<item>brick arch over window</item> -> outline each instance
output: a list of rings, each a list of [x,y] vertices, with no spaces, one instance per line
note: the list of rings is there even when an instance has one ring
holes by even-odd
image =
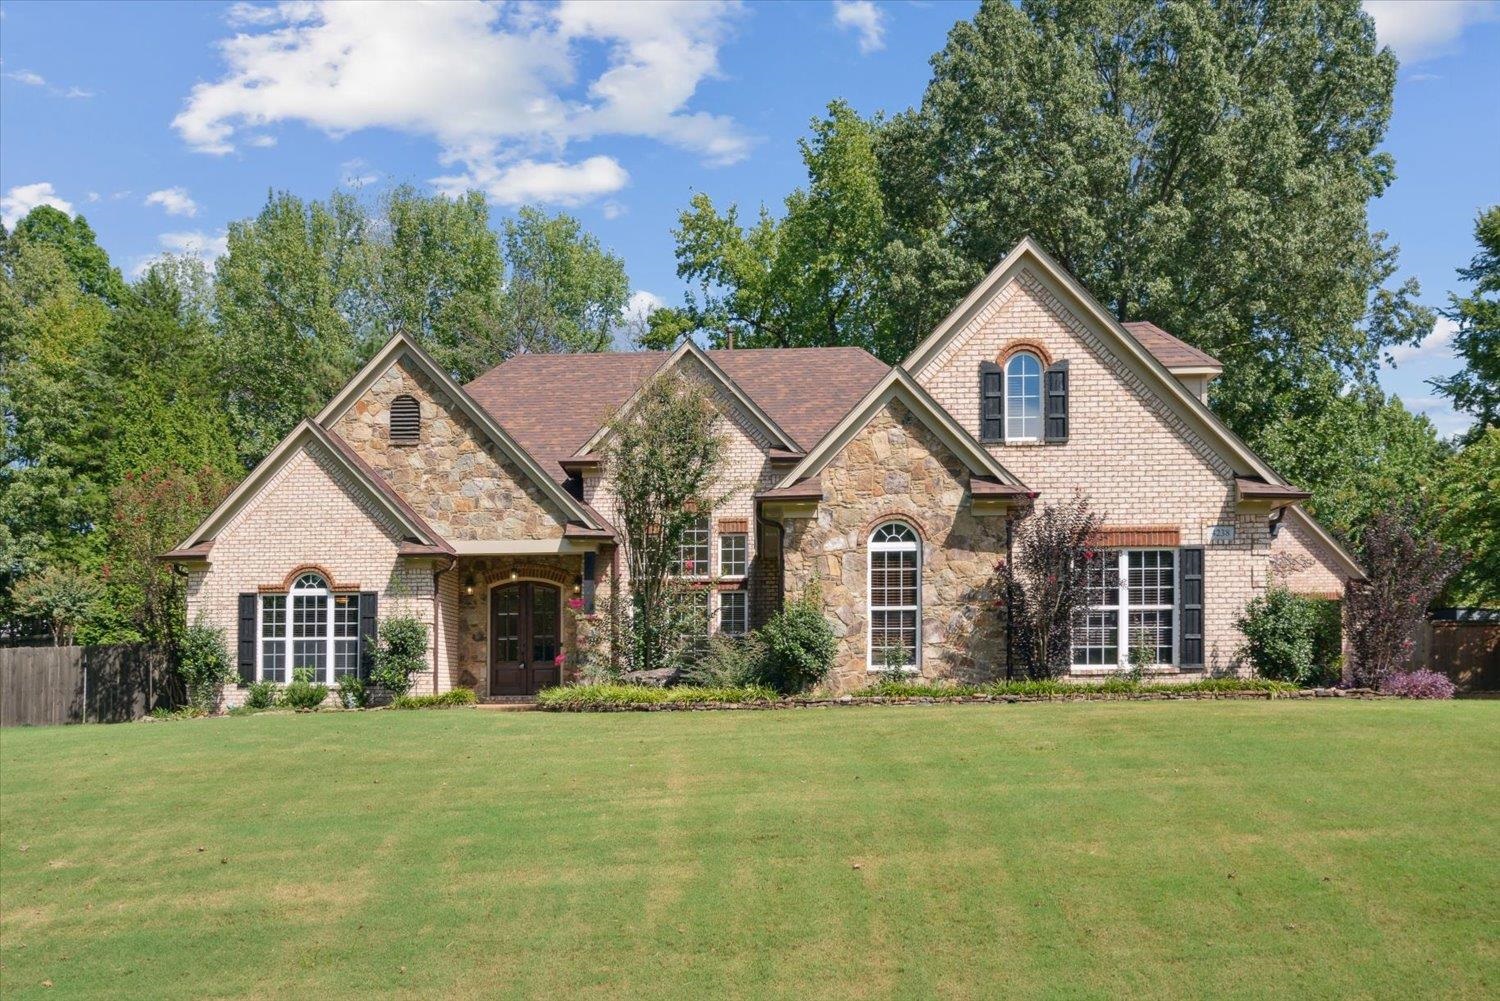
[[[298,578],[304,574],[313,573],[322,577],[330,592],[338,592],[361,591],[360,584],[343,581],[337,581],[332,573],[325,566],[309,563],[305,563],[297,566],[288,573],[280,584],[261,585],[258,590],[262,593],[272,593],[289,592]]]
[[[862,546],[867,545],[871,534],[881,525],[893,521],[903,522],[914,530],[918,537],[918,541],[925,547],[928,543],[930,535],[918,516],[908,511],[893,509],[883,512],[867,520],[862,527],[860,540]]]
[[[1010,359],[1018,353],[1027,352],[1036,355],[1040,361],[1043,369],[1050,367],[1053,363],[1053,357],[1046,347],[1040,341],[1025,339],[1008,342],[997,357],[997,363],[1003,370]]]
[[[500,566],[487,568],[484,573],[484,581],[487,586],[504,583],[512,579],[540,580],[561,585],[569,585],[578,573],[562,567],[533,563],[516,563],[508,566]]]

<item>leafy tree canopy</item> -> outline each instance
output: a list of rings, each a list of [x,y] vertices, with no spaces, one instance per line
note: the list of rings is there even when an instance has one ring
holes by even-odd
[[[1477,421],[1468,436],[1476,439],[1485,435],[1486,429],[1500,427],[1500,204],[1481,213],[1476,222],[1475,232],[1480,248],[1468,267],[1459,270],[1459,278],[1475,284],[1468,296],[1450,295],[1450,307],[1443,314],[1458,325],[1453,347],[1466,366],[1459,374],[1433,381],[1435,388],[1452,399],[1457,410],[1473,414]]]

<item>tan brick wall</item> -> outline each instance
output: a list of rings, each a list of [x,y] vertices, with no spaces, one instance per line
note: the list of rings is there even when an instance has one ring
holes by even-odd
[[[233,656],[236,642],[238,594],[281,585],[297,567],[319,566],[333,576],[332,585],[379,592],[379,615],[411,614],[434,629],[433,574],[426,563],[401,560],[396,553],[401,530],[367,495],[363,488],[346,479],[337,462],[316,443],[290,458],[282,468],[218,535],[213,544],[210,569],[190,572],[187,585],[187,621],[201,620],[224,630]],[[419,673],[414,691],[431,691],[432,671]],[[225,699],[230,706],[243,701],[243,690],[230,686]]]
[[[868,535],[879,523],[897,518],[911,524],[922,537],[921,676],[966,681],[993,679],[1003,673],[1004,621],[988,586],[998,555],[1005,551],[1006,522],[1004,516],[976,516],[969,512],[967,467],[898,401],[892,401],[821,471],[824,499],[814,518],[788,518],[785,522],[785,573],[789,598],[800,595],[815,580],[839,643],[832,684],[847,690],[868,683]]]
[[[393,485],[401,496],[447,540],[550,539],[561,537],[568,516],[428,378],[399,362],[392,365],[332,428]],[[389,439],[389,411],[392,400],[403,393],[417,399],[421,412],[421,441],[415,446],[392,445]]]
[[[759,533],[756,529],[754,493],[773,487],[780,477],[772,468],[766,454],[773,444],[739,402],[710,379],[695,359],[684,359],[683,373],[711,387],[711,399],[720,413],[715,427],[726,438],[726,455],[719,493],[727,495],[712,514],[710,543],[714,577],[718,577],[720,522],[742,520],[747,526],[747,577],[752,588],[752,622],[762,622],[775,595],[767,597],[761,581],[774,579],[759,564]],[[584,479],[584,500],[613,525],[617,514],[615,496],[605,478],[595,475]],[[622,586],[625,578],[625,560],[622,553],[619,561]],[[717,605],[714,597],[713,614],[717,624]]]
[[[1205,652],[1211,670],[1231,670],[1242,638],[1235,625],[1247,601],[1267,585],[1269,539],[1264,517],[1236,514],[1231,466],[1174,411],[1113,349],[1028,270],[1006,285],[915,377],[972,435],[979,436],[978,370],[981,361],[997,361],[1019,341],[1040,345],[1053,361],[1069,361],[1069,440],[1063,444],[986,445],[999,462],[1040,494],[1039,504],[1083,490],[1111,528],[1139,525],[1178,527],[1182,546],[1205,545]],[[1212,526],[1235,526],[1235,542],[1223,545],[1208,545]]]
[[[1323,543],[1295,513],[1288,512],[1275,539],[1271,543],[1272,565],[1278,579],[1295,593],[1321,597],[1342,597],[1344,584],[1339,561],[1330,548]]]

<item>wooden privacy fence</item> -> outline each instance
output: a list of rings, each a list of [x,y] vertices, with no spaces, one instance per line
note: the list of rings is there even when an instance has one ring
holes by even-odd
[[[1500,692],[1500,610],[1456,608],[1443,608],[1437,610],[1415,630],[1410,662],[1414,668],[1426,668],[1447,675],[1462,693]]]
[[[155,708],[176,706],[182,700],[162,650],[144,645],[116,645],[112,646],[0,648],[0,726],[35,725],[89,722],[122,722],[141,718]]]

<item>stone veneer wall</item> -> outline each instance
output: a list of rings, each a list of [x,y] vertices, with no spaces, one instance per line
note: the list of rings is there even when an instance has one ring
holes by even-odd
[[[744,520],[747,527],[747,573],[745,586],[751,589],[750,610],[752,627],[760,625],[774,611],[775,593],[767,594],[766,582],[774,583],[774,576],[762,565],[759,534],[755,522],[755,493],[773,487],[781,476],[771,468],[766,452],[774,446],[750,415],[745,413],[739,402],[712,382],[696,360],[686,359],[682,370],[687,377],[697,379],[710,386],[712,401],[720,413],[716,428],[727,438],[726,458],[720,489],[728,495],[715,510],[711,519],[710,545],[714,576],[718,577],[720,522]],[[615,496],[605,478],[593,474],[583,479],[584,500],[613,525],[616,517]],[[622,554],[619,560],[620,584],[625,584],[625,561]],[[711,611],[717,624],[717,603]]]
[[[354,403],[332,429],[392,484],[401,496],[447,540],[554,539],[562,536],[567,516],[470,420],[443,391],[419,372],[397,361]],[[421,437],[417,445],[392,445],[389,438],[390,402],[403,393],[417,399],[421,413]]]
[[[401,529],[367,495],[364,488],[347,480],[337,462],[318,445],[296,454],[224,528],[214,542],[209,569],[190,571],[187,584],[187,620],[223,628],[232,655],[236,644],[238,594],[282,584],[293,570],[316,565],[332,577],[332,585],[379,592],[379,615],[411,614],[434,629],[433,574],[427,561],[403,560],[396,555]],[[414,692],[431,691],[432,670],[425,670],[416,677]],[[244,701],[244,690],[231,685],[226,692],[226,704],[231,707]]]
[[[981,361],[997,361],[1020,342],[1041,346],[1053,361],[1069,361],[1069,440],[1063,444],[986,444],[997,460],[1040,495],[1039,504],[1083,490],[1110,527],[1169,526],[1179,529],[1182,546],[1205,546],[1205,653],[1210,671],[1240,671],[1236,652],[1244,640],[1235,625],[1247,602],[1266,587],[1269,577],[1270,540],[1265,516],[1240,515],[1236,510],[1232,468],[1116,351],[1030,271],[1024,271],[997,292],[963,330],[913,376],[977,439],[979,432],[978,372]],[[1212,526],[1235,527],[1233,543],[1209,543]]]
[[[788,598],[796,597],[816,582],[839,642],[832,683],[843,690],[868,683],[867,542],[872,529],[886,520],[900,519],[912,525],[922,538],[921,676],[967,681],[992,679],[1004,675],[1004,620],[989,586],[995,563],[1005,550],[1006,520],[1002,515],[977,516],[970,513],[967,469],[928,428],[897,401],[892,401],[821,471],[824,499],[813,518],[786,518],[784,559]]]

